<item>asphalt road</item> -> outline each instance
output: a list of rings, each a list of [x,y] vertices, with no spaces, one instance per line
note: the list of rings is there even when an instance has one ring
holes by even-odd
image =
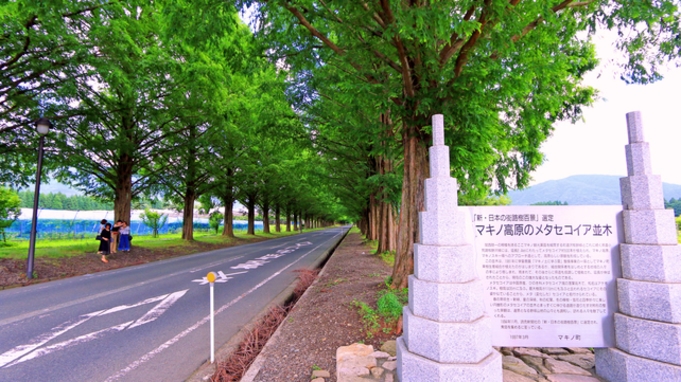
[[[211,271],[219,274],[215,283],[215,327],[216,349],[222,346],[296,278],[294,270],[310,267],[342,238],[348,227],[311,232],[247,245],[219,250],[20,288],[0,291],[0,381],[183,381],[210,357],[209,286],[204,277]]]

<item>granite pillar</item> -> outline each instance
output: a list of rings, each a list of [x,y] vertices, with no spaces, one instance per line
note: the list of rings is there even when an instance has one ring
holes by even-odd
[[[620,179],[625,237],[625,242],[620,246],[622,277],[617,280],[618,311],[614,319],[616,348],[596,349],[596,370],[599,375],[610,382],[681,381],[681,248],[678,244],[673,210],[665,210],[660,176],[652,175],[649,145],[644,140],[640,112],[627,113],[629,140],[626,150],[628,177]]]
[[[476,273],[472,226],[466,213],[458,207],[457,196],[458,185],[456,180],[450,176],[449,147],[444,144],[443,115],[434,115],[433,120],[433,145],[429,150],[431,177],[425,181],[425,211],[419,213],[419,240],[414,249],[414,274],[409,277],[409,305],[404,308],[404,333],[397,341],[398,377],[401,382],[425,381],[434,382],[502,382],[501,355],[492,348],[490,320],[485,314],[482,282]]]

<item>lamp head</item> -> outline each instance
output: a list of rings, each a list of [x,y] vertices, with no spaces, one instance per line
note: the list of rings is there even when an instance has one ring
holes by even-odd
[[[53,126],[51,122],[46,118],[40,117],[42,118],[40,118],[34,122],[34,124],[38,133],[43,136],[47,134],[52,126]]]

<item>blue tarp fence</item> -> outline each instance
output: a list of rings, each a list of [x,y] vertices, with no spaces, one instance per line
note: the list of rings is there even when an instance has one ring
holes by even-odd
[[[37,232],[37,236],[43,238],[68,236],[83,237],[91,235],[96,235],[99,230],[100,224],[100,220],[79,220],[49,219],[38,219]],[[28,239],[31,228],[31,220],[16,220],[5,232],[13,237],[20,239]],[[132,235],[150,235],[153,231],[141,221],[132,221],[130,226]],[[178,232],[182,229],[182,221],[175,221],[164,225],[159,231],[159,233]],[[247,230],[247,221],[235,220],[233,226],[235,231],[243,230]],[[195,222],[193,225],[195,230],[210,229],[208,222]],[[262,221],[255,221],[255,229],[262,229]],[[220,233],[223,227],[221,224],[219,231]]]

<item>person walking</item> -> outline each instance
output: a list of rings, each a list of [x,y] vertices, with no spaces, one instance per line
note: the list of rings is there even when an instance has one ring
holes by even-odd
[[[119,229],[119,245],[118,249],[123,252],[130,252],[130,228],[127,222],[123,221]]]
[[[111,223],[106,223],[103,229],[100,234],[100,244],[98,253],[102,254],[101,262],[108,263],[108,261],[106,258],[110,251],[111,231],[110,232],[111,227]]]

